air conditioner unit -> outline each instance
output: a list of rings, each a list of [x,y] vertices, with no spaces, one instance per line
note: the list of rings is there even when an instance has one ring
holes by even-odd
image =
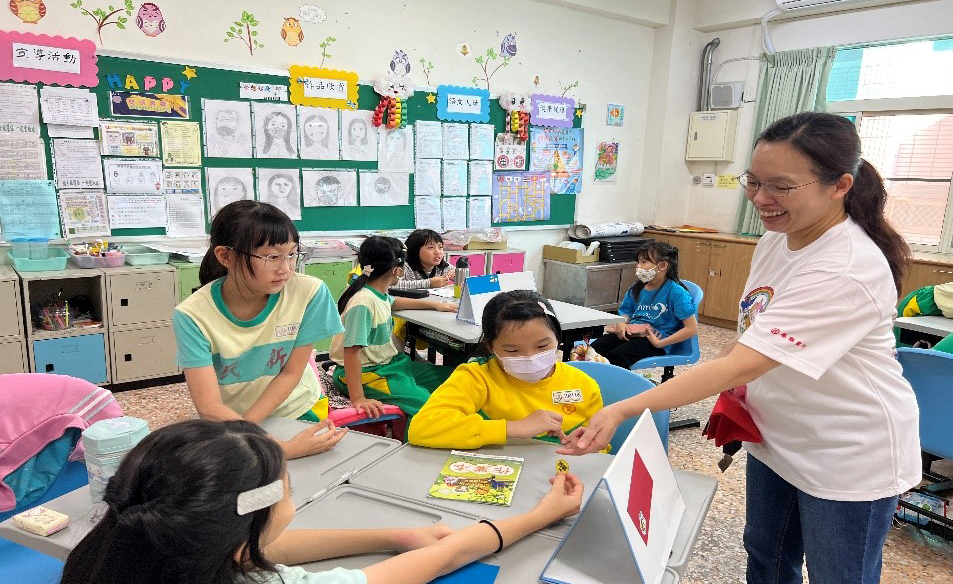
[[[827,7],[839,4],[845,4],[857,2],[859,0],[776,0],[778,7],[782,10],[787,11],[808,8],[816,8]]]

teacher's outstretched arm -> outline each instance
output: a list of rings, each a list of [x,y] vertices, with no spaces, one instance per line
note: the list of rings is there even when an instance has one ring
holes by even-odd
[[[608,444],[620,423],[628,418],[639,415],[646,409],[653,411],[675,408],[699,401],[728,389],[750,382],[778,366],[778,362],[738,342],[726,356],[698,365],[664,383],[638,395],[605,407],[594,415],[587,426],[573,431],[563,442],[563,446],[555,451],[560,454],[579,455],[600,451]]]

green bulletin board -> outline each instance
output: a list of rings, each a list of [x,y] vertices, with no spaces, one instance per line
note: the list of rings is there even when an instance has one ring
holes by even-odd
[[[202,124],[202,99],[239,100],[240,82],[288,85],[289,76],[240,71],[213,67],[189,65],[196,73],[182,93],[179,82],[187,80],[184,74],[185,65],[141,59],[100,55],[98,61],[100,84],[90,90],[97,94],[100,119],[139,120],[157,122],[162,118],[113,117],[110,112],[110,91],[126,90],[127,75],[133,78],[142,92],[146,76],[159,80],[168,78],[176,82],[172,89],[161,91],[159,85],[148,91],[188,96],[190,120]],[[302,219],[294,222],[301,231],[370,231],[386,229],[414,229],[414,210],[411,204],[406,206],[384,207],[302,207]],[[243,158],[203,158],[202,181],[208,210],[205,167],[307,168],[377,170],[377,161],[325,161],[294,159]],[[551,195],[551,220],[500,224],[494,226],[534,226],[570,224],[574,221],[575,195]],[[435,104],[427,103],[427,91],[418,90],[407,102],[408,126],[417,120],[437,121]],[[374,110],[380,100],[373,87],[361,84],[357,109]],[[165,235],[164,228],[112,229],[113,236],[132,236]],[[499,133],[503,131],[505,112],[494,98],[490,106],[490,121]],[[44,124],[41,131],[49,147],[49,138]],[[574,127],[580,127],[581,118],[575,116]],[[409,196],[413,197],[413,180],[411,176]],[[52,159],[47,161],[52,178]],[[123,86],[115,87],[117,75]],[[112,76],[113,87],[107,80]]]

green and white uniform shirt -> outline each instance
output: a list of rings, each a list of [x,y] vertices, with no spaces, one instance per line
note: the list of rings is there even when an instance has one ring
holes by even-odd
[[[195,292],[175,308],[173,323],[177,341],[177,362],[182,369],[214,366],[224,404],[243,415],[259,398],[287,361],[294,348],[311,344],[340,332],[342,328],[333,299],[326,285],[320,279],[296,273],[279,293],[270,295],[265,308],[251,320],[240,320],[231,313],[223,300],[221,289],[224,278],[217,280]],[[323,398],[323,390],[312,367],[305,367],[301,380],[289,396],[274,412],[275,416],[297,418],[311,409],[314,404]]]
[[[392,308],[395,298],[365,285],[350,299],[341,317],[344,325],[344,332],[335,336],[332,342],[330,353],[331,359],[339,365],[343,365],[343,349],[347,347],[359,346],[364,348],[360,352],[362,369],[388,363],[399,353],[392,340],[393,327]]]

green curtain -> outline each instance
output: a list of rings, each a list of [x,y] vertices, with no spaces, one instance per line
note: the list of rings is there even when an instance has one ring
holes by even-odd
[[[757,114],[755,120],[752,147],[762,131],[778,119],[804,111],[824,111],[826,107],[826,95],[828,79],[836,50],[835,46],[779,52],[773,55],[761,55]],[[740,221],[739,232],[758,235],[764,234],[764,227],[753,205],[744,198]]]

